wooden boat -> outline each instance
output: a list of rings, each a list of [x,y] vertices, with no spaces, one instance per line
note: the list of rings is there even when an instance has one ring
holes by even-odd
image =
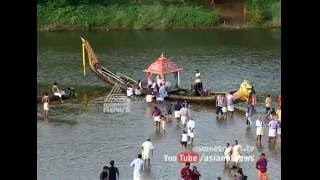
[[[87,55],[87,56],[91,70],[95,73],[95,75],[103,81],[110,85],[114,86],[115,85],[119,86],[123,93],[126,92],[127,86],[129,84],[135,84],[138,82],[137,81],[127,76],[120,73],[114,73],[101,65],[91,46],[88,41],[83,38],[81,38],[83,47],[83,55]]]
[[[217,92],[209,93],[208,95],[204,96],[194,96],[191,90],[183,89],[176,89],[178,90],[169,91],[168,94],[168,100],[173,101],[182,101],[186,100],[187,102],[196,103],[215,103],[216,101],[216,99],[219,94],[224,94],[228,92]],[[232,91],[231,93],[233,93]]]
[[[119,86],[122,91],[122,93],[126,93],[127,85],[130,84],[136,84],[137,82],[136,80],[120,73],[114,73],[101,65],[98,59],[90,45],[88,41],[83,38],[81,38],[82,42],[83,52],[83,64],[85,68],[85,55],[87,55],[89,63],[90,66],[92,71],[96,74],[96,76],[108,84],[112,85],[112,86],[116,85]],[[168,95],[168,100],[173,101],[179,100],[182,101],[187,100],[188,102],[211,103],[215,103],[217,95],[222,94],[227,92],[212,92],[208,94],[210,95],[204,96],[194,96],[191,90],[182,89],[178,88],[180,89],[173,90],[169,90]],[[143,84],[144,89],[147,86]]]

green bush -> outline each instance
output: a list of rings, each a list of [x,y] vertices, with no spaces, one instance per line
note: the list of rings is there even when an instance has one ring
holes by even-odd
[[[39,25],[53,24],[57,25],[61,24],[78,25],[84,27],[95,27],[104,26],[113,29],[117,29],[121,28],[142,30],[143,29],[168,29],[177,26],[202,26],[217,25],[219,22],[219,17],[217,11],[208,11],[201,7],[185,6],[174,6],[152,5],[132,5],[126,6],[114,5],[110,6],[92,5],[70,6],[54,8],[41,5],[38,5],[37,10],[37,16]]]
[[[245,2],[248,8],[248,12],[250,19],[251,23],[259,25],[270,21],[274,23],[280,23],[281,19],[281,1],[279,0],[246,0]]]

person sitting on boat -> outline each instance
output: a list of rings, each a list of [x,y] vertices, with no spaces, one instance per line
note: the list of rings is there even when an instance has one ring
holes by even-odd
[[[61,103],[63,103],[62,97],[66,94],[65,93],[64,91],[59,89],[58,87],[58,83],[56,82],[54,82],[54,84],[52,88],[52,90],[55,96],[58,96],[60,99]]]
[[[163,100],[164,102],[164,98],[167,97],[167,92],[165,88],[164,84],[161,83],[160,85],[159,92],[159,96],[158,100],[162,102]]]

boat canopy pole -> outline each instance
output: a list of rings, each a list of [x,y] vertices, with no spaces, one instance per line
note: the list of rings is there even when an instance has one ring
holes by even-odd
[[[177,82],[179,88],[180,86],[180,71],[178,71],[177,74],[177,80],[178,78]]]

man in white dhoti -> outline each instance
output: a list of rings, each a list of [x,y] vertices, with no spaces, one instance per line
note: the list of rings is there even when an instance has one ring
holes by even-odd
[[[147,141],[146,141],[141,145],[142,153],[142,159],[143,159],[145,163],[143,164],[147,164],[146,162],[148,162],[148,167],[149,165],[150,167],[150,161],[153,155],[153,151],[154,147],[152,143],[151,142],[150,138],[148,138]]]
[[[231,161],[231,156],[232,148],[229,144],[228,142],[226,145],[226,147],[224,151],[224,160],[225,166],[229,165],[230,159]]]
[[[52,90],[55,96],[58,96],[60,99],[61,103],[63,103],[62,96],[66,95],[65,94],[65,92],[64,91],[59,89],[58,87],[58,83],[56,82],[54,82],[54,84],[52,88]]]
[[[261,145],[261,140],[263,133],[263,128],[264,124],[262,119],[261,121],[261,116],[258,116],[257,120],[256,121],[256,141],[257,145]]]
[[[241,156],[240,152],[241,150],[241,146],[239,145],[237,140],[235,140],[235,144],[232,148],[232,152],[231,159],[235,164],[235,165],[239,167],[239,164]]]
[[[185,128],[187,122],[190,116],[190,110],[188,109],[186,104],[183,104],[183,107],[180,109],[181,121],[183,128]]]

